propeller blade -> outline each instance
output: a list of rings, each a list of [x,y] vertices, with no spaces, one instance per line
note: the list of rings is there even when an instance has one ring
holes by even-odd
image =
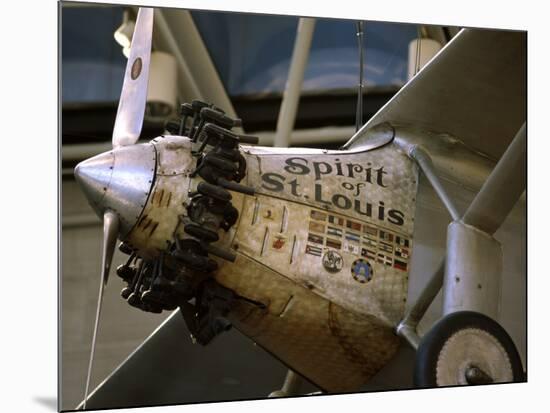
[[[114,148],[134,144],[139,138],[142,128],[146,103],[149,74],[154,10],[150,8],[140,8],[138,14],[125,73],[123,85],[113,132],[112,144]]]
[[[89,386],[90,382],[96,343],[104,289],[107,283],[110,269],[118,234],[119,224],[119,218],[114,212],[107,210],[104,214],[103,220],[104,228],[102,258],[102,268],[101,277],[94,329],[86,382],[83,408],[86,409],[86,401],[88,397]]]

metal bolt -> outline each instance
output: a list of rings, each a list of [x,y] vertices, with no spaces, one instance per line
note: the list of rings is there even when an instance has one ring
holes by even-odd
[[[493,378],[485,372],[476,366],[471,366],[467,368],[465,373],[465,377],[468,384],[476,385],[483,384],[488,384],[493,383]]]

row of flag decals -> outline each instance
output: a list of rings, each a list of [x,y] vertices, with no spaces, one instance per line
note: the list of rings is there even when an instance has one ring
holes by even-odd
[[[309,233],[308,236],[308,242],[324,245],[324,237],[322,236],[311,233]]]
[[[320,257],[324,247],[342,251],[369,259],[382,265],[403,271],[407,271],[410,257],[410,239],[371,224],[365,224],[336,215],[315,210],[311,210],[309,223],[308,242],[305,253]]]
[[[310,245],[306,245],[306,254],[308,254],[316,256],[321,257],[322,253],[322,248]]]
[[[346,240],[354,241],[355,242],[360,243],[360,239],[361,239],[359,234],[354,233],[350,232],[346,232],[345,239],[346,237]]]
[[[327,235],[333,235],[331,236],[341,237],[343,233],[343,232],[341,229],[330,226],[328,226],[327,229]]]

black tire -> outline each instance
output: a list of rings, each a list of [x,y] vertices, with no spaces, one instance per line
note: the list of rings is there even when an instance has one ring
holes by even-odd
[[[491,382],[518,382],[525,381],[525,377],[520,356],[512,340],[502,326],[492,319],[480,313],[469,311],[463,311],[449,314],[434,325],[428,333],[422,338],[416,353],[414,373],[414,385],[421,388],[473,384],[466,379],[466,374],[461,374],[468,368],[474,366],[479,368],[491,377]],[[499,354],[502,359],[502,363],[485,364],[487,360],[477,346],[466,346],[479,339],[484,340],[487,345],[493,348],[492,354]],[[452,359],[453,347],[469,359],[463,359],[458,363],[456,358]]]

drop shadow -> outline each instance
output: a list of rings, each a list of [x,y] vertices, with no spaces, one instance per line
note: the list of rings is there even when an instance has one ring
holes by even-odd
[[[58,406],[57,403],[57,398],[55,397],[43,396],[35,396],[33,399],[35,402],[47,408],[52,411],[57,411]]]

